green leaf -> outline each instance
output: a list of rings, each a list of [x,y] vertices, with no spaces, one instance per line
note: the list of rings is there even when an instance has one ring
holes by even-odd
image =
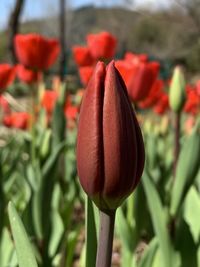
[[[41,209],[42,227],[44,236],[47,238],[49,237],[49,233],[51,225],[50,216],[51,204],[52,196],[54,188],[58,174],[58,161],[62,151],[66,145],[66,142],[61,142],[63,143],[58,144],[53,151],[54,152],[50,155],[42,169],[42,182],[40,190],[41,190]]]
[[[118,233],[123,244],[126,248],[128,250],[132,252],[133,252],[135,244],[134,233],[134,227],[130,227],[130,226],[127,221],[123,212],[122,207],[120,207],[117,209],[116,216],[116,223],[117,233]]]
[[[17,256],[19,267],[38,267],[32,248],[24,227],[22,222],[15,208],[11,202],[10,202],[8,206],[8,211],[9,217],[12,233],[14,239]]]
[[[53,152],[47,160],[45,164],[42,169],[42,176],[48,176],[51,172],[54,167],[55,163],[56,163],[61,152],[64,148],[66,146],[66,142],[65,141],[63,142],[58,144],[55,148]]]
[[[158,248],[158,241],[156,237],[155,238],[151,240],[150,244],[149,244],[147,249],[145,250],[143,255],[142,258],[139,263],[139,267],[150,267],[152,266],[155,255]]]
[[[85,266],[86,267],[94,267],[96,262],[97,244],[96,226],[95,221],[95,217],[94,210],[92,202],[89,198],[90,197],[86,197],[86,256],[85,261],[86,259]]]
[[[53,195],[52,196],[52,202],[51,221],[52,222],[51,229],[51,234],[49,242],[49,255],[53,257],[58,253],[62,239],[64,239],[64,230],[66,229],[63,223],[66,219],[66,217],[68,221],[67,215],[62,221],[62,218],[59,212],[59,203],[61,194],[61,190],[59,185],[57,183],[54,187]],[[70,201],[69,204],[67,201],[66,205],[70,205]]]
[[[68,267],[72,266],[73,260],[73,258],[77,242],[80,231],[80,227],[77,227],[79,228],[75,230],[70,232],[68,236],[67,245],[67,254],[66,259],[67,257],[66,263],[66,267]]]
[[[62,220],[58,212],[59,211],[53,210],[51,215],[52,225],[52,230],[50,239],[49,244],[49,255],[54,257],[57,251],[63,236],[64,232],[64,228]]]
[[[127,220],[125,215],[124,215],[122,207],[120,207],[117,209],[116,216],[116,226],[117,232],[122,242],[122,258],[121,260],[122,266],[134,266],[134,251],[136,244],[136,235],[135,231],[136,229],[134,224],[133,222],[133,226],[130,225]],[[133,202],[133,198],[131,196],[131,200],[129,197],[129,201],[132,200]],[[133,216],[132,219],[133,220],[134,220]]]
[[[199,194],[194,186],[192,186],[186,197],[183,216],[185,220],[189,226],[191,233],[196,244],[198,243],[200,234],[200,225],[199,221],[200,215],[200,198]]]
[[[143,178],[142,180],[149,208],[154,230],[158,239],[158,241],[161,251],[162,257],[164,261],[164,265],[163,266],[167,267],[172,266],[172,257],[171,244],[167,229],[167,223],[166,218],[160,198],[158,193],[153,183],[149,177],[146,172],[143,174]]]
[[[199,265],[197,263],[197,247],[195,243],[188,225],[183,218],[179,217],[179,219],[177,223],[176,232],[175,246],[177,250],[178,250],[181,257],[181,267],[186,267],[190,266],[195,267],[199,267]]]
[[[14,251],[15,251],[12,240],[11,239],[8,229],[4,227],[1,238],[0,245],[0,266],[4,267],[5,266],[10,266],[10,262]],[[16,260],[16,256],[15,258],[15,262],[17,262]]]
[[[55,148],[58,144],[64,140],[66,127],[66,120],[63,108],[63,105],[57,101],[55,107],[53,111],[52,122],[52,130],[53,144],[53,148]]]
[[[172,194],[170,210],[170,214],[174,217],[178,210],[178,209],[183,202],[186,194],[188,191],[196,176],[199,169],[200,155],[200,135],[198,127],[197,126],[193,132],[184,143],[182,148],[180,154],[176,171],[176,173],[174,185],[172,189]]]
[[[199,245],[197,252],[198,267],[199,265],[200,267],[200,247]]]
[[[40,145],[40,157],[43,159],[45,159],[49,153],[50,149],[51,141],[51,137],[52,133],[51,129],[46,129],[48,130],[44,131],[43,137],[42,141]]]
[[[147,140],[146,145],[145,149],[146,147],[147,159],[147,163],[150,168],[153,169],[156,167],[157,155],[157,148],[158,138],[153,134],[149,134]]]

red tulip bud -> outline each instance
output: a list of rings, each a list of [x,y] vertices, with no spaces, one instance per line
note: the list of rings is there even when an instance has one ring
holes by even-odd
[[[83,188],[101,210],[116,209],[122,202],[134,189],[138,183],[142,174],[144,163],[144,146],[141,132],[135,115],[128,96],[126,87],[119,73],[115,67],[113,61],[106,67],[101,61],[97,64],[92,77],[88,84],[81,107],[78,130],[77,151],[77,166],[81,184]]]

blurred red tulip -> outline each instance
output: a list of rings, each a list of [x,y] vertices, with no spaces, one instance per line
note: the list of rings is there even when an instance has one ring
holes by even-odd
[[[68,96],[64,109],[65,114],[67,118],[67,119],[71,119],[75,120],[77,117],[79,108],[78,107],[78,106],[73,105],[71,101],[71,98]]]
[[[137,64],[141,62],[147,62],[148,60],[148,55],[144,54],[135,54],[131,52],[126,52],[124,58],[125,60],[131,62],[129,63]]]
[[[165,93],[163,93],[159,98],[159,99],[156,103],[153,109],[155,113],[159,114],[160,115],[164,114],[169,108],[169,102],[168,95]]]
[[[8,86],[12,84],[15,78],[16,74],[16,68],[8,64],[0,64],[0,93],[2,93]]]
[[[3,113],[9,113],[10,111],[10,107],[8,102],[4,96],[2,95],[0,95],[0,112],[2,108]]]
[[[100,61],[97,65],[83,97],[79,119],[77,146],[77,165],[80,181],[85,191],[93,200],[100,209],[116,209],[130,193],[134,190],[140,179],[143,171],[144,163],[144,148],[142,136],[138,123],[130,102],[125,85],[119,73],[112,62],[107,67]]]
[[[72,104],[70,99],[69,96],[64,109],[65,115],[67,119],[67,125],[68,129],[73,129],[77,126],[76,124],[76,120],[78,116],[79,111],[79,107]]]
[[[200,97],[200,80],[198,80],[196,84],[196,87],[197,93]]]
[[[159,101],[160,97],[162,96],[163,92],[164,83],[163,80],[156,80],[152,86],[148,95],[143,101],[141,101],[138,103],[139,107],[144,109],[149,108],[155,105],[156,102]]]
[[[193,128],[194,128],[196,120],[194,116],[190,116],[185,120],[184,125],[184,129],[187,134],[191,134]]]
[[[69,105],[71,106],[67,106],[65,110],[65,114],[68,120],[69,119],[75,120],[77,118],[78,112],[78,108],[77,106]]]
[[[184,111],[191,114],[196,115],[200,110],[200,97],[195,87],[188,85],[187,84],[186,91],[186,102],[184,106]]]
[[[159,63],[155,62],[149,62],[143,63],[145,62],[140,62],[137,64],[135,64],[134,69],[134,74],[128,86],[128,91],[131,98],[135,102],[143,100],[147,97],[151,89],[151,88],[156,80],[159,72]]]
[[[92,55],[92,57],[98,60],[101,59],[112,59],[115,54],[116,50],[117,40],[113,35],[108,32],[99,32],[101,33],[93,34],[88,34],[86,38],[87,39],[87,43]]]
[[[5,115],[3,119],[3,124],[8,127],[21,129],[24,130],[28,128],[30,118],[30,114],[29,114],[25,112],[17,112],[7,115]]]
[[[73,46],[72,51],[73,51],[73,55],[76,63],[78,66],[89,66],[95,63],[93,62],[95,61],[92,57],[92,56],[88,47],[78,46]]]
[[[125,60],[119,60],[115,61],[115,67],[117,68],[121,75],[127,87],[129,85],[133,75],[134,75],[134,71],[133,64],[132,64],[129,62]]]
[[[41,78],[41,74],[42,76],[41,72],[30,70],[32,69],[26,68],[26,67],[22,65],[18,65],[17,68],[17,75],[20,80],[25,83],[30,84],[31,84],[40,80]]]
[[[86,66],[82,67],[79,67],[79,73],[80,79],[83,85],[86,86],[88,83],[92,75],[94,68],[93,66]]]
[[[41,103],[42,106],[46,111],[49,116],[53,111],[55,104],[57,100],[58,96],[57,92],[50,90],[46,90],[43,95]]]
[[[59,42],[55,39],[46,38],[41,35],[33,33],[29,34],[21,35],[23,34],[17,34],[15,37],[15,48],[18,59],[20,63],[29,68],[32,68],[36,70],[45,70],[52,66],[55,62],[58,56],[60,51],[60,47]]]

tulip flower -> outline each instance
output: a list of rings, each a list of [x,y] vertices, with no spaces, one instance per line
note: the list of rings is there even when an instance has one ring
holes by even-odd
[[[58,56],[60,51],[60,47],[59,42],[55,39],[46,38],[41,35],[32,33],[23,35],[18,33],[15,37],[15,48],[16,54],[20,63],[29,68],[32,68],[38,70],[45,70],[52,66],[55,62]]]
[[[48,115],[51,115],[53,111],[55,104],[57,100],[58,96],[57,92],[50,90],[46,90],[44,93],[43,98],[42,96],[41,104],[42,106],[46,111]]]
[[[196,89],[199,96],[200,96],[200,80],[198,80],[196,84]]]
[[[11,85],[14,80],[16,75],[16,71],[15,67],[10,66],[12,65],[6,64],[0,64],[0,94],[10,85]]]
[[[88,47],[78,46],[74,46],[72,49],[73,54],[75,61],[78,66],[88,66],[93,64],[94,63],[94,59],[93,59],[89,49]]]
[[[155,113],[159,114],[160,115],[164,114],[169,108],[169,102],[168,95],[166,93],[162,93],[162,96],[161,94],[160,98],[155,105],[153,109]]]
[[[155,105],[159,101],[163,94],[163,90],[164,84],[163,80],[156,80],[152,86],[148,95],[144,100],[139,102],[138,104],[140,108],[145,109],[150,108]]]
[[[65,114],[67,118],[67,119],[71,119],[75,120],[77,118],[78,112],[78,108],[79,110],[78,106],[77,106],[73,104],[72,103],[71,97],[69,95],[68,97],[65,104],[64,109]]]
[[[134,67],[134,71],[132,79],[129,84],[127,88],[130,96],[133,101],[140,101],[145,99],[148,95],[150,91],[152,86],[156,80],[158,75],[159,69],[159,63],[155,62],[138,62]]]
[[[121,75],[127,87],[130,84],[132,77],[134,74],[134,68],[133,64],[126,60],[122,60],[124,59],[115,61],[115,66]]]
[[[195,117],[191,115],[191,116],[188,117],[184,122],[184,130],[186,134],[190,135],[195,125],[196,119],[195,121]]]
[[[10,107],[8,102],[4,96],[2,95],[0,95],[0,112],[2,109],[3,113],[9,113],[10,111]]]
[[[97,60],[102,59],[111,59],[114,55],[116,51],[117,40],[116,39],[113,35],[108,32],[99,32],[101,33],[93,34],[88,34],[86,38],[87,39],[87,43],[93,58]]]
[[[141,177],[144,165],[144,146],[141,132],[129,99],[124,81],[112,61],[106,68],[103,62],[98,62],[91,79],[88,84],[83,99],[80,112],[77,142],[77,167],[81,185],[90,198],[93,200],[100,210],[100,223],[99,242],[97,252],[96,267],[111,266],[112,247],[115,215],[115,211],[123,201],[136,187]]]
[[[94,68],[93,66],[86,66],[82,67],[79,67],[79,73],[80,79],[83,85],[86,86],[88,83],[92,75]]]
[[[4,116],[3,120],[3,124],[8,127],[11,128],[15,128],[24,130],[27,129],[30,119],[30,115],[28,113],[24,112],[15,112]]]
[[[135,54],[131,52],[126,52],[124,58],[125,60],[131,63],[136,64],[139,62],[147,62],[148,60],[148,55],[144,54]]]
[[[41,72],[35,71],[32,70],[27,68],[24,66],[19,64],[17,67],[17,75],[20,80],[25,83],[30,84],[31,84],[40,80],[41,76]]]
[[[200,109],[200,96],[197,91],[196,88],[189,85],[187,85],[186,90],[186,101],[184,106],[184,110],[187,114],[188,113],[195,115],[198,114],[198,113]]]
[[[115,210],[134,189],[138,183],[142,174],[144,163],[144,148],[142,136],[138,123],[130,102],[125,85],[119,73],[112,62],[106,68],[103,62],[99,62],[95,69],[92,77],[86,89],[82,102],[79,120],[77,146],[77,167],[81,185],[85,191],[101,210]]]
[[[71,100],[68,96],[68,98],[65,104],[64,111],[65,115],[67,119],[67,125],[68,129],[74,129],[76,126],[76,120],[78,116],[79,111],[79,107],[74,105],[75,104],[72,104]]]

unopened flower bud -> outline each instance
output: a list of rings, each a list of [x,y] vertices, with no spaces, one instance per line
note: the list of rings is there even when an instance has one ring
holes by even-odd
[[[123,201],[134,189],[140,180],[143,170],[145,157],[143,140],[140,128],[133,110],[128,96],[126,87],[119,73],[115,67],[113,61],[106,67],[101,61],[97,64],[92,77],[86,89],[81,107],[78,129],[77,152],[77,165],[80,182],[84,190],[101,210],[107,210],[116,209]]]
[[[175,112],[180,112],[182,109],[185,102],[186,97],[185,88],[186,85],[184,75],[181,67],[180,66],[176,66],[174,70],[172,79],[170,87],[169,96],[169,100],[170,108]]]

